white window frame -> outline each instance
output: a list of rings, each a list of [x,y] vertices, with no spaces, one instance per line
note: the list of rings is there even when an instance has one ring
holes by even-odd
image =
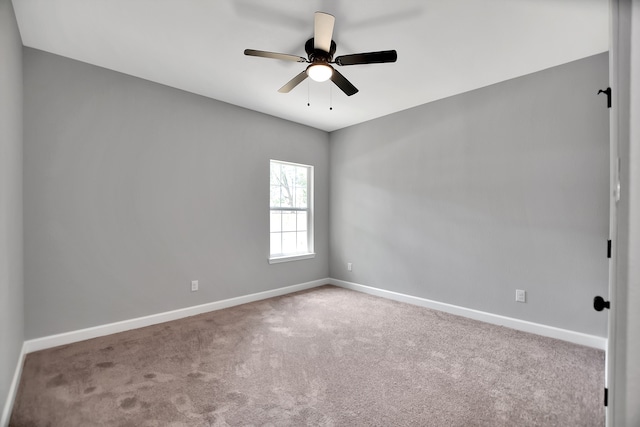
[[[269,219],[272,211],[302,211],[307,212],[307,251],[302,253],[271,255],[271,220],[269,220],[269,255],[268,260],[270,264],[315,258],[314,243],[314,167],[311,165],[296,163],[273,159],[269,160],[269,191],[271,191],[271,181],[270,177],[271,165],[275,163],[305,168],[307,169],[307,208],[277,207],[272,207],[269,199]]]

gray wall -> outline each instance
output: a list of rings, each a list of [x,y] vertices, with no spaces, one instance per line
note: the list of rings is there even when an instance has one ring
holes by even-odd
[[[18,363],[23,341],[24,320],[23,315],[23,232],[22,199],[23,195],[22,164],[23,137],[22,126],[23,97],[22,92],[22,43],[18,30],[12,5],[9,0],[0,0],[0,196],[0,407],[4,406],[12,379]]]
[[[32,49],[24,49],[25,108],[25,334],[28,339],[114,322],[328,277],[328,137],[327,133],[132,77]],[[270,158],[315,165],[315,248],[317,255],[314,259],[269,265],[268,179]],[[191,279],[200,280],[200,292],[190,293]]]
[[[603,54],[422,106],[331,133],[330,268],[331,277],[478,310],[600,336],[606,336],[606,317],[591,308],[594,295],[607,295],[608,267],[605,244],[608,237],[608,114],[605,98],[596,96],[597,89],[608,86],[608,54]],[[526,289],[528,301],[524,304],[515,302],[515,289]],[[353,262],[353,272],[347,272],[346,263]]]

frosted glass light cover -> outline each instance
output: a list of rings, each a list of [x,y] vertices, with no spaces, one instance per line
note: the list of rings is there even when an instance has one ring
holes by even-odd
[[[333,70],[329,65],[323,64],[313,64],[307,68],[307,73],[309,77],[315,81],[319,82],[323,82],[328,80],[332,76]]]

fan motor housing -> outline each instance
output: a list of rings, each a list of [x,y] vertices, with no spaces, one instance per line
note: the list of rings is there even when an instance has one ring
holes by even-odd
[[[319,49],[315,49],[314,44],[314,38],[310,38],[305,44],[305,50],[308,56],[310,62],[314,63],[316,62],[327,63],[332,61],[334,54],[336,50],[336,44],[332,39],[331,43],[330,52],[326,52]]]

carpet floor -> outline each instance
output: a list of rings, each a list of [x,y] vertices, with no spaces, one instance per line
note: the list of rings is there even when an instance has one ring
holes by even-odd
[[[323,287],[28,354],[9,426],[431,426],[603,426],[604,353],[598,350],[331,286]]]

